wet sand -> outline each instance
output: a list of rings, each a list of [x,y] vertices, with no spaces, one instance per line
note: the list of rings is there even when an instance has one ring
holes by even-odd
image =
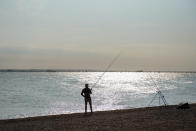
[[[189,130],[196,131],[196,104],[191,104],[190,109],[178,110],[177,111],[176,106],[160,107],[139,108],[135,109],[118,110],[110,111],[105,111],[95,112],[91,115],[90,113],[86,115],[82,113],[69,114],[65,114],[49,116],[44,116],[27,118],[17,119],[4,120],[0,120],[0,131],[70,131],[68,130],[75,131],[108,131],[112,130],[116,131],[137,130],[181,130],[179,131]]]

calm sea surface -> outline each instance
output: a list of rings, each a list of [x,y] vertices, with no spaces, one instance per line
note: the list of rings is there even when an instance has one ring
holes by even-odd
[[[80,94],[83,88],[85,83],[89,83],[91,88],[97,80],[104,72],[0,72],[0,119],[16,118],[20,118],[24,117],[46,115],[59,114],[80,112],[84,112],[84,101]],[[96,111],[120,109],[143,107],[149,106],[148,105],[155,95],[157,88],[164,94],[166,100],[169,105],[176,104],[183,102],[196,103],[196,73],[169,73],[125,72],[107,72],[92,90],[93,109]],[[150,106],[158,106],[160,98],[156,97]]]

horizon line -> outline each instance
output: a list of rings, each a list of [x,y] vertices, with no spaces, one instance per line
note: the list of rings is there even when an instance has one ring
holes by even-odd
[[[196,71],[190,71],[186,70],[188,71],[184,70],[180,71],[178,70],[168,71],[169,70],[164,70],[158,71],[160,70],[153,70],[155,71],[151,70],[109,70],[105,71],[107,70],[97,69],[0,69],[0,72],[175,72],[190,73],[196,73]]]

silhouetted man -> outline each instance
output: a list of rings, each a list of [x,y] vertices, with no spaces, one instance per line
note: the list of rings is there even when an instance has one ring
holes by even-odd
[[[93,112],[92,109],[92,103],[90,94],[92,94],[91,90],[93,90],[88,88],[88,84],[85,84],[85,88],[82,90],[81,94],[84,98],[85,102],[85,115],[87,112],[87,103],[91,104],[90,105],[91,113]]]

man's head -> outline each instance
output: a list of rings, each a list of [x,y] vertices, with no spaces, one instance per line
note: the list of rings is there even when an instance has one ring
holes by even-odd
[[[85,84],[85,87],[88,88],[88,84]]]

